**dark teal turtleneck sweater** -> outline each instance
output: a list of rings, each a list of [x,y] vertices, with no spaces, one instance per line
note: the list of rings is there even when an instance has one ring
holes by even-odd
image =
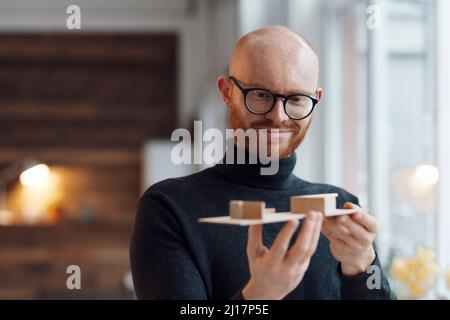
[[[165,180],[150,187],[140,199],[130,249],[131,267],[137,299],[241,299],[240,291],[249,281],[249,269],[246,254],[247,228],[230,226],[198,224],[197,219],[204,217],[228,215],[229,200],[252,200],[265,201],[267,207],[276,208],[277,212],[289,211],[289,198],[294,195],[329,193],[338,193],[337,205],[340,209],[346,201],[358,204],[358,199],[343,189],[330,185],[307,182],[294,176],[292,172],[296,162],[296,155],[280,161],[278,174],[271,176],[261,176],[259,164],[220,164],[187,177]],[[365,273],[352,277],[342,275],[339,264],[330,253],[328,241],[322,234],[317,249],[312,258],[309,268],[299,286],[284,299],[390,299],[395,298],[389,287],[387,279],[382,275],[381,288],[369,290],[366,283],[370,274]],[[263,237],[265,245],[269,247],[282,227],[282,223],[264,225]],[[380,266],[377,258],[373,263]]]

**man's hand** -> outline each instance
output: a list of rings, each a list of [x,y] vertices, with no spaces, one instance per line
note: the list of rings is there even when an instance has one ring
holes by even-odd
[[[340,216],[335,219],[329,218],[325,219],[322,230],[323,234],[330,240],[330,249],[333,256],[341,263],[342,273],[347,276],[353,276],[364,272],[372,263],[376,256],[373,245],[378,230],[376,218],[365,212],[357,205],[347,202],[344,206],[345,209],[358,209],[360,212],[347,216]]]
[[[249,300],[271,300],[282,299],[297,287],[309,266],[310,260],[316,249],[320,235],[323,218],[322,213],[310,211],[307,215],[295,242],[289,250],[289,243],[299,224],[297,220],[288,222],[279,233],[271,246],[270,250],[263,245],[262,236],[262,225],[249,226],[248,234],[247,255],[249,263],[251,277],[247,285],[242,292],[244,299]]]

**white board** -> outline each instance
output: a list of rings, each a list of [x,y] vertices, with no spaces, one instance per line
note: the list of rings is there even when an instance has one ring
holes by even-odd
[[[240,226],[246,226],[262,224],[268,224],[273,223],[286,222],[292,220],[299,220],[303,219],[307,215],[303,214],[293,214],[290,212],[284,212],[282,213],[265,213],[262,219],[233,219],[229,216],[212,217],[208,218],[202,218],[198,219],[198,223],[213,224],[231,225]],[[359,212],[355,209],[337,209],[327,214],[327,217],[332,217],[351,214]]]

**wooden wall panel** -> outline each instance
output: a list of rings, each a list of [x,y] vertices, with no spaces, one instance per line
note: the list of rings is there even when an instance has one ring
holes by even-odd
[[[0,227],[0,298],[111,298],[130,297],[123,291],[122,276],[129,269],[128,244],[137,201],[140,195],[141,149],[146,140],[153,138],[168,138],[176,124],[178,42],[175,34],[94,34],[80,33],[72,34],[0,34],[0,169],[17,160],[31,158],[43,161],[64,178],[65,196],[62,205],[65,219],[61,225],[50,228]],[[65,268],[69,263],[79,264],[85,271],[85,288],[76,294],[65,289]],[[91,210],[97,217],[93,225],[83,227],[79,222],[81,213]],[[12,195],[17,187],[11,186]]]
[[[112,178],[116,172],[130,170],[136,187],[129,189],[124,196],[114,199],[118,202],[132,194],[134,198],[138,198],[140,166],[135,162],[140,156],[141,148],[146,140],[153,138],[168,138],[176,124],[177,74],[177,37],[172,34],[44,34],[0,35],[0,167],[26,156],[38,159],[50,164],[79,170],[78,159],[94,181],[96,175],[93,169],[107,164]],[[115,157],[120,156],[114,151],[125,152],[129,158],[112,166]],[[110,194],[101,188],[99,197],[107,198]],[[132,215],[135,209],[130,207],[125,214]],[[111,181],[111,185],[122,183],[118,177],[116,182]],[[108,153],[108,157],[99,157],[99,153]],[[91,158],[96,157],[95,164],[88,163]],[[86,181],[86,189],[90,187]]]
[[[115,224],[91,226],[64,224],[53,227],[0,227],[0,298],[5,299],[116,299],[125,299],[132,298],[133,294],[124,287],[123,278],[129,269],[128,245],[131,229],[123,224]],[[81,268],[81,290],[68,290],[66,286],[66,268],[73,263]]]

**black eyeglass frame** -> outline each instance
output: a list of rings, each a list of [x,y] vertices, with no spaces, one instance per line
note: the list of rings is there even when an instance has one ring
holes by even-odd
[[[277,99],[275,98],[283,98],[283,106],[285,114],[291,119],[296,120],[301,120],[305,119],[311,115],[314,110],[315,106],[318,104],[319,100],[308,95],[302,94],[297,94],[285,95],[278,93],[274,93],[264,88],[250,87],[252,88],[245,88],[241,85],[239,80],[238,80],[232,76],[227,77],[239,88],[242,93],[244,97],[244,103],[247,110],[253,114],[258,115],[263,115],[267,114],[271,112],[275,106]],[[254,90],[261,90],[265,91],[269,93],[273,96],[273,103],[271,107],[266,112],[260,113],[253,111],[247,104],[247,96],[249,92]],[[286,112],[286,105],[289,98],[296,96],[301,96],[306,97],[312,100],[313,104],[310,112],[306,116],[299,118],[293,117]]]

